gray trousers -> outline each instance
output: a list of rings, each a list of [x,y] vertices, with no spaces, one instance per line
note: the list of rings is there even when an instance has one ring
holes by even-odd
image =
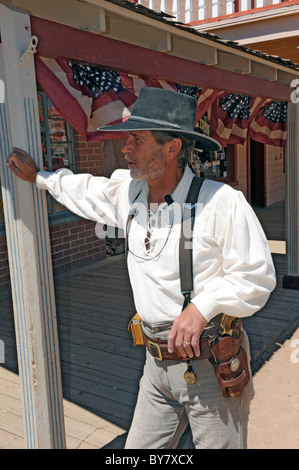
[[[194,360],[192,366],[198,380],[194,385],[187,384],[184,378],[184,373],[187,369],[186,361],[177,361],[169,360],[157,361],[147,352],[146,360],[143,377],[141,378],[138,398],[131,426],[125,446],[126,449],[176,449],[181,436],[189,423],[191,428],[195,448],[200,449],[242,449],[246,448],[247,438],[247,427],[249,414],[250,402],[254,394],[252,378],[240,397],[234,398],[224,398],[213,368],[208,359]],[[250,358],[248,337],[244,331],[243,346]],[[145,332],[149,335],[149,331]]]

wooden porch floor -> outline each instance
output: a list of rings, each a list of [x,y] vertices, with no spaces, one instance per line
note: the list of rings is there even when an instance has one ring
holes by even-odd
[[[75,272],[60,275],[55,279],[59,340],[60,346],[67,440],[68,448],[86,448],[103,447],[117,436],[122,434],[129,428],[138,392],[138,383],[142,373],[144,358],[144,351],[142,347],[133,348],[130,335],[127,331],[127,324],[134,311],[134,306],[124,256],[119,255]],[[275,350],[277,345],[289,337],[299,324],[299,291],[282,288],[282,277],[285,271],[284,238],[284,203],[256,211],[265,231],[270,244],[273,243],[273,257],[277,272],[278,283],[267,304],[261,311],[244,321],[245,327],[250,339],[253,369],[255,373]],[[0,370],[0,448],[23,448],[23,441],[20,396],[17,373],[17,366],[12,309],[10,299],[5,299],[1,301],[0,322],[0,338],[5,342],[5,364]]]

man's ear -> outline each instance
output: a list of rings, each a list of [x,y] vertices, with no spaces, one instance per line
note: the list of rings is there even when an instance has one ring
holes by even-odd
[[[175,138],[168,142],[167,141],[168,149],[167,147],[168,152],[168,156],[172,158],[174,157],[177,158],[182,146],[182,140],[179,138]]]

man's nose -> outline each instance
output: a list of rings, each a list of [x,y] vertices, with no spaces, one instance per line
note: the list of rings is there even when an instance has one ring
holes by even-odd
[[[122,153],[127,154],[125,153],[129,153],[133,149],[133,145],[134,141],[133,136],[128,136],[124,143],[123,144],[121,148]]]

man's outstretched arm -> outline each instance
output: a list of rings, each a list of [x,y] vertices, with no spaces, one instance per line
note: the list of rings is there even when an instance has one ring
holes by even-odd
[[[38,189],[47,190],[55,199],[69,210],[80,217],[107,225],[113,227],[125,228],[127,215],[130,209],[128,197],[128,193],[131,180],[129,176],[129,170],[124,170],[118,169],[108,178],[101,176],[95,176],[85,173],[74,174],[69,168],[61,168],[53,172],[49,171],[39,170],[36,163],[28,153],[17,148],[13,148],[11,153],[7,159],[6,164],[13,172],[18,177],[25,181],[35,183]],[[141,192],[137,184],[136,193]]]

